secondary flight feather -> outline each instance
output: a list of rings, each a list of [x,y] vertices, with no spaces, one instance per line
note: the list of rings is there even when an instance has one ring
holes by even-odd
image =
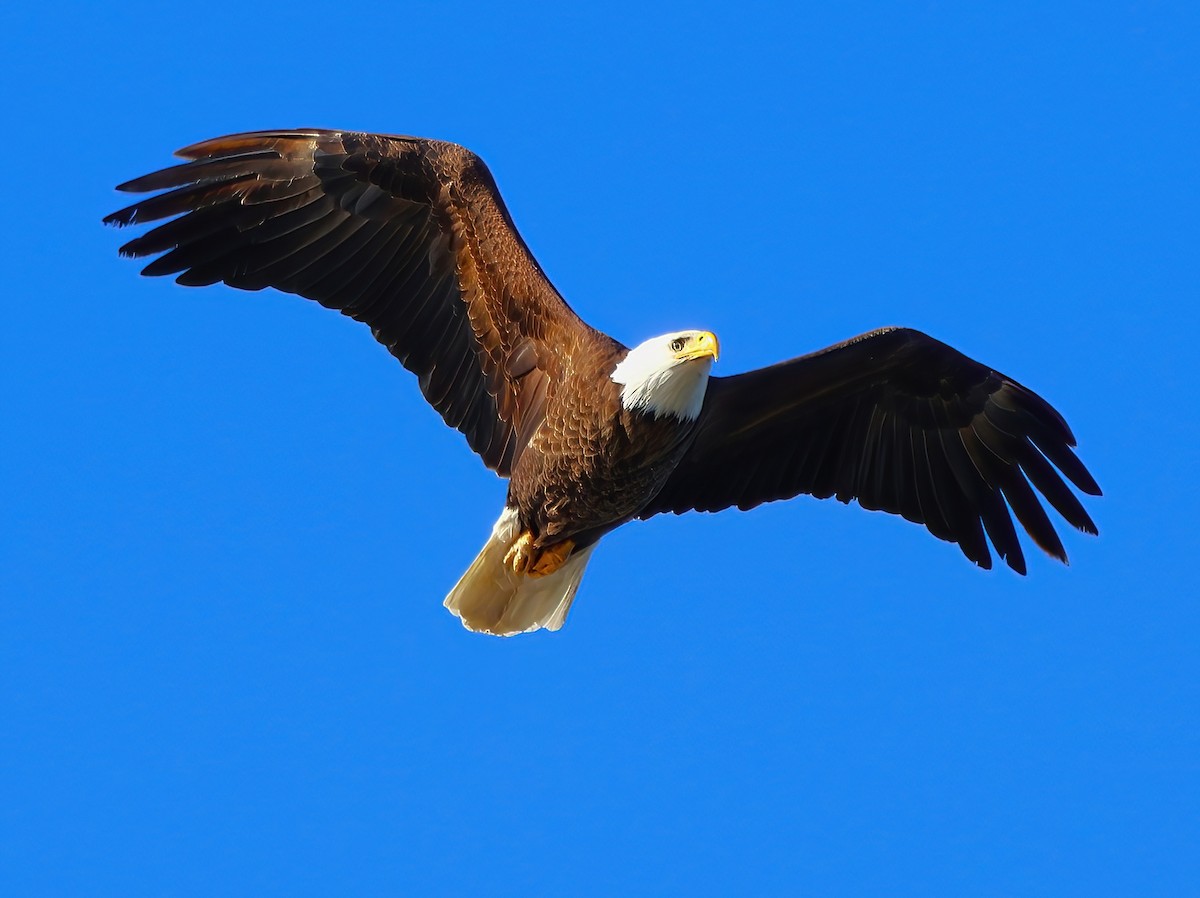
[[[720,348],[713,333],[689,329],[652,338],[631,349],[589,326],[573,312],[543,273],[520,236],[483,161],[460,145],[420,138],[325,130],[255,132],[216,138],[177,151],[186,162],[121,184],[121,191],[152,194],[104,219],[119,226],[167,220],[121,247],[123,256],[154,258],[142,271],[194,287],[221,282],[247,291],[271,287],[315,300],[368,325],[376,338],[414,375],[424,396],[490,468],[509,481],[505,505],[484,547],[444,602],[471,630],[504,635],[562,626],[593,550],[604,535],[625,523],[664,512],[713,511],[809,494],[900,515],[959,547],[973,563],[990,569],[992,549],[1018,573],[1027,571],[1013,516],[1040,548],[1064,562],[1067,555],[1042,502],[1079,530],[1094,534],[1097,528],[1068,483],[1087,495],[1101,490],[1072,450],[1076,440],[1060,414],[1032,390],[917,330],[888,327],[774,366],[724,378],[709,374]]]

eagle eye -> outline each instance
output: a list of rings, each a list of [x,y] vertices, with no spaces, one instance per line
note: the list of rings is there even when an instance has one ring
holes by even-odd
[[[679,352],[683,350],[685,343],[682,338],[676,338],[671,342],[670,346],[671,350],[675,352]]]

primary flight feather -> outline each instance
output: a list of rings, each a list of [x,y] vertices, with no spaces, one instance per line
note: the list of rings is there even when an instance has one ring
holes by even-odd
[[[367,324],[376,338],[417,377],[422,394],[494,472],[510,480],[504,509],[484,547],[444,602],[472,630],[502,635],[562,626],[594,547],[605,534],[631,520],[666,512],[748,507],[805,493],[900,515],[959,547],[976,565],[991,568],[990,545],[1016,572],[1026,573],[1013,515],[1039,547],[1065,562],[1066,554],[1041,500],[1048,502],[1070,525],[1094,535],[1095,525],[1063,477],[1085,494],[1100,495],[1099,487],[1072,450],[1076,440],[1057,410],[1024,386],[914,329],[885,328],[799,358],[731,377],[709,376],[720,347],[713,333],[691,330],[658,336],[630,349],[581,321],[550,283],[520,237],[483,161],[459,145],[419,138],[324,130],[243,133],[205,141],[177,152],[187,162],[119,185],[122,191],[154,194],[104,218],[120,226],[170,219],[121,247],[123,256],[155,257],[142,271],[192,286],[222,282],[244,290],[271,287],[315,300]]]

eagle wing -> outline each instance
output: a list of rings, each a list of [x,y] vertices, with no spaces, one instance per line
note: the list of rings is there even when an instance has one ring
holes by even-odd
[[[483,161],[459,145],[417,138],[322,130],[250,132],[204,141],[177,152],[188,162],[121,184],[119,190],[141,193],[161,191],[107,217],[104,222],[121,226],[171,218],[121,247],[125,257],[158,256],[143,269],[145,276],[176,274],[177,283],[192,286],[219,282],[250,291],[271,287],[318,301],[370,326],[375,337],[419,378],[420,390],[448,424],[462,432],[486,465],[506,477],[543,416],[548,392],[561,376],[560,366],[582,340],[609,340],[580,321],[549,282],[521,238]]]
[[[1016,571],[1025,574],[1025,562],[1008,507],[1038,546],[1065,563],[1067,554],[1034,489],[1074,527],[1095,535],[1096,527],[1059,472],[1086,494],[1100,495],[1100,488],[1072,450],[1076,440],[1060,414],[1043,399],[1020,384],[916,330],[893,328],[871,332],[812,354],[733,377],[711,379],[693,444],[665,485],[639,516],[645,518],[661,512],[713,511],[732,506],[743,509],[805,493],[821,498],[855,499],[866,509],[886,511],[924,525],[933,535],[958,544],[966,556],[984,569],[992,567],[985,531],[999,555]]]

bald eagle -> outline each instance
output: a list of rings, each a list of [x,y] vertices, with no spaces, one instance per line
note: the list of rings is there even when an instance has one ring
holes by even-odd
[[[271,287],[314,300],[368,325],[376,339],[416,376],[424,397],[508,485],[505,506],[482,550],[443,602],[470,630],[506,635],[562,626],[591,555],[602,537],[624,523],[666,512],[740,510],[804,493],[900,515],[957,546],[977,566],[991,568],[988,541],[1015,572],[1027,570],[1009,509],[1039,547],[1065,563],[1066,554],[1037,493],[1073,526],[1094,535],[1097,528],[1061,474],[1085,494],[1100,495],[1096,482],[1072,451],[1076,441],[1061,415],[1035,392],[917,330],[884,328],[779,364],[729,377],[709,376],[719,351],[717,337],[705,330],[683,330],[650,339],[631,349],[580,320],[548,280],[517,231],[485,164],[465,147],[436,140],[329,130],[249,132],[208,140],[177,151],[186,162],[121,184],[118,190],[153,194],[103,219],[118,226],[169,219],[120,248],[126,257],[155,257],[141,272],[193,287],[221,282],[246,291]]]

